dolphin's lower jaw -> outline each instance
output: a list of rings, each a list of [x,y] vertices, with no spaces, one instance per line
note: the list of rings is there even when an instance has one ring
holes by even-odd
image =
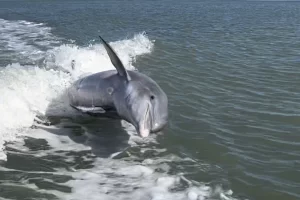
[[[150,133],[150,130],[148,129],[139,129],[139,132],[140,136],[144,138],[144,137],[148,137]]]
[[[151,133],[155,133],[160,131],[164,129],[167,125],[167,122],[162,124],[155,123],[151,130]]]
[[[139,124],[138,131],[142,138],[143,137],[148,137],[150,133],[150,131],[152,124],[152,119],[150,110],[150,106],[148,103],[147,108],[145,114],[142,120]]]
[[[150,133],[156,133],[161,131],[167,126],[167,122],[165,123],[160,124],[156,123],[154,124],[151,129],[147,128],[141,126],[136,128],[136,129],[138,133],[141,137],[145,137],[149,136]]]
[[[136,129],[139,135],[144,138],[144,137],[148,137],[150,133],[156,133],[161,131],[165,128],[167,124],[162,124],[154,126],[151,130],[143,127],[137,128]]]
[[[148,105],[146,112],[143,119],[139,124],[137,130],[138,132],[141,137],[148,137],[150,133],[156,133],[162,130],[166,127],[167,123],[167,118],[162,121],[159,122],[161,123],[155,122],[155,118],[154,120],[150,111],[150,105]]]

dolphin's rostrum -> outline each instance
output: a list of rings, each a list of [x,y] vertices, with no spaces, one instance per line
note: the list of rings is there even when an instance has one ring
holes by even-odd
[[[70,104],[73,108],[94,116],[115,117],[125,120],[133,125],[141,137],[147,137],[151,132],[154,133],[163,129],[166,125],[168,121],[168,99],[165,93],[156,82],[149,77],[136,71],[126,70],[120,59],[110,45],[99,35],[112,63],[116,69],[97,73],[85,77],[78,80],[69,88],[68,93]]]

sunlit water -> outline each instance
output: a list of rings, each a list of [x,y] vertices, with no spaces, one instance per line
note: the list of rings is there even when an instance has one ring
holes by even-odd
[[[300,199],[300,88],[300,2],[230,2],[164,1],[143,2],[134,1],[45,1],[41,3],[26,1],[0,2],[0,160],[0,199],[140,199],[164,200],[245,199],[293,200]],[[114,68],[98,38],[99,33],[114,47],[127,69],[132,70],[136,69],[148,75],[158,82],[168,95],[170,104],[170,121],[166,131],[143,140],[137,135],[132,126],[123,121],[95,118],[83,115],[70,108],[64,92],[72,82],[85,75]],[[49,126],[34,123],[36,117],[49,122]],[[71,69],[71,60],[75,60],[75,70]]]

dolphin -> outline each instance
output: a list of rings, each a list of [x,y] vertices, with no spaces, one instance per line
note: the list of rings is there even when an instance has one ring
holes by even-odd
[[[100,36],[99,37],[103,44],[112,63],[116,70],[110,70],[97,73],[84,77],[74,82],[68,90],[69,104],[75,109],[93,116],[100,116],[112,118],[122,119],[132,124],[135,128],[138,134],[142,137],[146,137],[151,133],[155,133],[161,131],[168,124],[168,99],[166,94],[154,80],[147,76],[137,71],[126,70],[120,59],[110,45]]]

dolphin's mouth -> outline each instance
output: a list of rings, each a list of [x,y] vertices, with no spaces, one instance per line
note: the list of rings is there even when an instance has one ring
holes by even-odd
[[[139,128],[139,132],[142,137],[146,137],[150,134],[151,126],[150,107],[148,103],[147,108],[147,110],[146,111],[143,119],[140,123]]]

